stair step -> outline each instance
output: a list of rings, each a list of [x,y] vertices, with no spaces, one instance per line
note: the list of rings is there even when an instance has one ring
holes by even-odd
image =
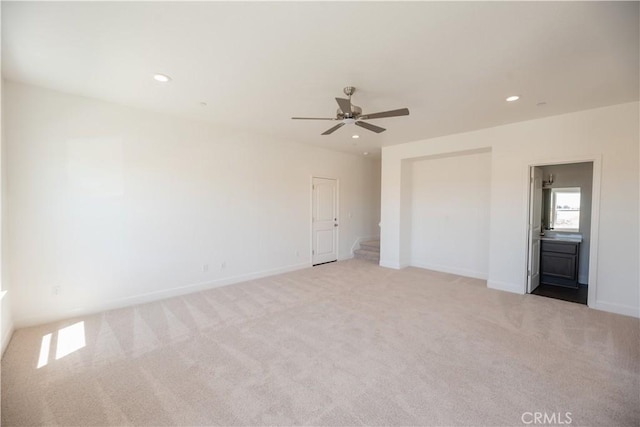
[[[371,251],[375,251],[379,252],[380,250],[380,241],[378,240],[373,240],[369,241],[366,241],[360,242],[360,247],[361,249],[365,249]]]
[[[379,258],[380,256],[379,251],[372,251],[365,249],[358,249],[354,251],[354,257],[356,258],[369,260],[379,262]]]

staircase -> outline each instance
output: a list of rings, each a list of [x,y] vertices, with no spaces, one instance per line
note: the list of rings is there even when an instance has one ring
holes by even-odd
[[[360,242],[360,248],[355,250],[354,251],[354,258],[362,259],[372,261],[379,264],[380,254],[380,240],[371,240],[367,241]]]

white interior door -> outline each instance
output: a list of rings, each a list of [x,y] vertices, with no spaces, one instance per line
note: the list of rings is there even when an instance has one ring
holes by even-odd
[[[337,260],[337,240],[338,228],[337,205],[337,183],[335,179],[317,178],[313,178],[312,193],[312,264],[315,265]]]
[[[534,289],[538,287],[540,280],[540,235],[542,227],[541,221],[542,217],[542,185],[543,175],[542,170],[538,167],[531,167],[529,215],[529,235],[528,240],[529,244],[528,253],[528,292],[531,293]]]

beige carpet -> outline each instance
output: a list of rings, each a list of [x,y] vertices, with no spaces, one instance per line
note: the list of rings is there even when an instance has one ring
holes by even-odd
[[[399,271],[385,269],[363,260],[350,260],[144,305],[16,331],[2,362],[2,425],[392,425],[523,425],[522,413],[544,412],[567,424],[567,411],[573,425],[614,426],[638,426],[640,419],[640,330],[638,320],[588,309],[584,306],[530,295],[522,296],[487,289],[483,281],[412,268]],[[49,357],[40,354],[42,341],[50,333]],[[71,339],[84,331],[85,345]]]

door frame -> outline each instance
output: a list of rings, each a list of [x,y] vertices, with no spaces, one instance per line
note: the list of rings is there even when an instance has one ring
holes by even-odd
[[[309,179],[309,212],[308,216],[309,220],[309,258],[309,265],[313,267],[313,184],[314,178],[335,180],[336,184],[336,214],[338,226],[336,232],[336,261],[340,261],[340,245],[339,247],[340,238],[340,182],[338,178],[319,175],[311,175]]]
[[[536,169],[539,166],[533,166],[529,168],[530,173],[529,194],[528,224],[527,243],[527,278],[526,293],[531,293],[540,285],[541,269],[540,271],[541,259],[540,253],[541,243],[540,237],[538,234],[538,248],[537,265],[538,263],[537,274],[538,278],[536,287],[532,289],[531,287],[533,283],[533,270],[531,263],[535,257],[531,258],[531,253],[533,246],[532,236],[535,236],[534,230],[537,228],[532,226],[532,218],[535,217],[531,208],[534,204],[535,198],[532,192],[535,188]],[[541,176],[540,181],[540,208],[542,211],[543,183],[545,177]],[[541,169],[539,174],[542,175]]]
[[[523,285],[524,294],[528,294],[527,281],[528,283],[529,256],[529,252],[531,248],[528,229],[529,223],[531,190],[530,179],[531,170],[535,167],[566,164],[591,162],[593,166],[592,183],[591,226],[590,238],[588,288],[587,306],[592,308],[596,306],[597,296],[597,276],[599,237],[599,218],[601,191],[601,179],[602,155],[594,155],[593,156],[573,157],[564,157],[528,163],[525,170],[526,174],[525,195],[525,205],[526,219],[524,228],[526,233],[525,238],[526,245],[524,266],[525,264]]]

